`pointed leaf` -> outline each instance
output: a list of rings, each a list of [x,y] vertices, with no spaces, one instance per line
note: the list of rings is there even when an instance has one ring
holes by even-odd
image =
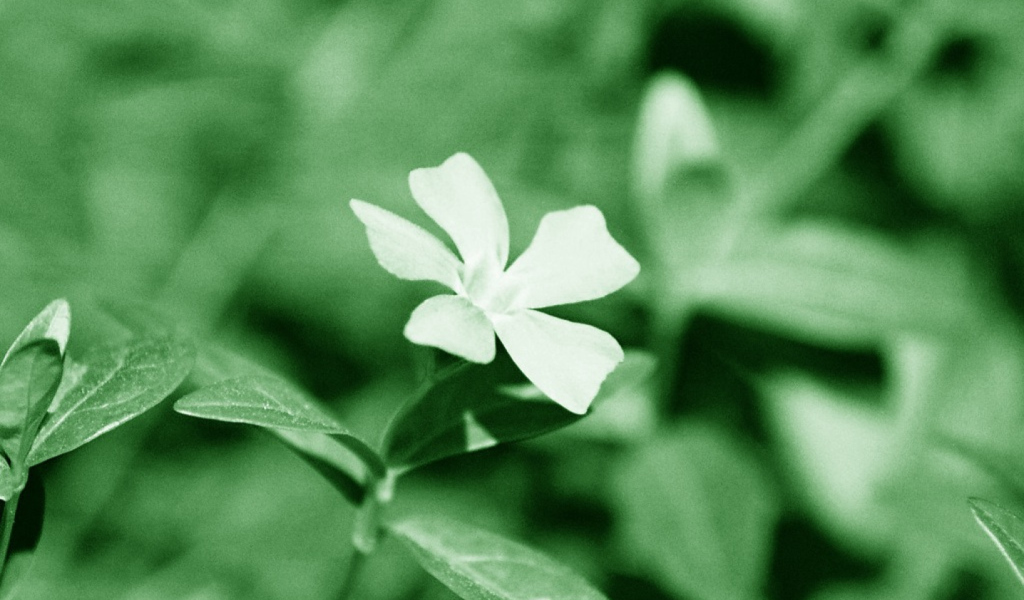
[[[347,428],[312,402],[300,391],[280,378],[265,376],[246,376],[223,381],[196,390],[175,402],[174,410],[190,416],[228,422],[242,423],[266,427],[315,431],[327,433],[347,433]]]
[[[153,407],[175,390],[191,369],[194,359],[194,349],[191,343],[176,337],[137,338],[127,344],[95,349],[78,361],[73,381],[61,388],[44,422],[28,456],[28,464],[33,465],[70,451],[113,429]]]
[[[554,403],[525,381],[519,371],[506,355],[502,354],[492,363],[485,365],[463,363],[447,372],[419,398],[405,407],[389,425],[385,434],[384,455],[387,465],[398,468],[410,468],[451,456],[490,447],[501,443],[526,439],[564,427],[579,420],[582,416],[571,413]]]
[[[200,389],[178,400],[174,406],[176,411],[190,416],[228,422],[249,424],[276,430],[277,435],[306,457],[324,453],[334,456],[335,450],[327,450],[319,444],[328,444],[327,440],[342,444],[363,461],[360,470],[367,469],[377,477],[383,476],[385,468],[378,454],[365,442],[356,436],[336,419],[318,406],[301,391],[281,378],[266,374],[229,379]],[[345,461],[319,456],[320,462],[342,468],[342,476],[365,483],[365,476],[349,471]],[[330,435],[324,436],[290,435],[284,431],[310,432]],[[320,450],[311,450],[311,444]]]
[[[779,508],[774,489],[763,468],[749,449],[722,429],[693,424],[660,435],[639,448],[619,466],[614,482],[625,555],[635,562],[634,567],[654,578],[678,596],[706,600],[728,600],[757,597],[767,574],[770,545]]]
[[[1024,584],[1024,521],[1018,516],[991,502],[973,497],[969,501],[973,514],[978,522],[994,542],[1009,563],[1018,579]]]
[[[67,345],[70,329],[70,308],[66,300],[58,299],[46,306],[21,332],[5,355],[4,362],[6,362],[14,352],[24,347],[42,340],[50,340],[58,345],[59,351],[62,355]]]
[[[392,526],[391,530],[412,552],[417,561],[432,575],[466,600],[604,600],[607,598],[579,575],[541,553],[498,535],[451,519],[439,517],[414,517]]]
[[[10,470],[5,469],[2,475],[0,499],[6,500],[25,483],[27,472],[25,459],[59,385],[63,371],[63,352],[67,342],[70,324],[70,311],[66,301],[58,300],[49,305],[29,323],[9,349],[0,368],[0,446],[9,463]]]
[[[28,481],[21,493],[6,560],[0,580],[0,599],[15,598],[17,587],[31,567],[42,534],[45,500],[44,488],[39,477],[31,477]]]
[[[287,429],[268,429],[316,470],[354,505],[360,505],[373,478],[383,477],[383,472],[374,472],[367,461],[352,451],[346,441],[339,436],[315,431]],[[379,459],[371,462],[375,466],[380,464]]]

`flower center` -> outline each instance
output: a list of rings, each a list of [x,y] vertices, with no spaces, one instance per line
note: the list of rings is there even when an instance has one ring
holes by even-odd
[[[480,309],[488,313],[501,314],[508,311],[513,295],[507,286],[502,285],[502,270],[482,268],[473,270],[467,273],[464,282],[467,298]]]

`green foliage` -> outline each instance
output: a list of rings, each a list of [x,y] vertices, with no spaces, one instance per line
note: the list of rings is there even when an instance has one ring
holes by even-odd
[[[372,479],[384,477],[385,467],[376,451],[351,432],[334,418],[316,405],[299,390],[281,379],[267,374],[260,374],[225,380],[199,389],[178,400],[174,406],[177,411],[194,417],[259,426],[268,429],[313,466],[354,503],[359,504]]]
[[[177,411],[191,416],[222,421],[248,424],[272,428],[282,428],[329,433],[348,433],[347,429],[324,411],[304,397],[300,391],[280,379],[268,377],[246,377],[223,381],[200,389],[178,400],[174,405]]]
[[[383,464],[378,456],[360,442],[351,436],[324,433],[316,431],[297,429],[267,429],[295,452],[326,479],[354,505],[360,505],[375,480],[385,476]],[[355,447],[361,448],[359,453],[354,452]]]
[[[924,332],[948,335],[976,324],[980,319],[979,309],[983,305],[984,286],[978,286],[962,249],[948,239],[921,239],[899,244],[864,229],[817,223],[797,223],[786,227],[750,232],[729,258],[700,275],[698,297],[719,311],[773,330],[832,345],[852,345],[874,343],[899,331]]]
[[[71,363],[66,372],[64,351],[70,334],[70,308],[65,300],[56,300],[49,305],[29,323],[11,346],[0,366],[0,447],[4,458],[0,472],[0,499],[4,500],[0,533],[0,597],[9,598],[26,571],[41,537],[44,499],[42,488],[29,474],[29,467],[75,449],[147,410],[171,393],[187,375],[193,365],[191,343],[177,340],[141,338],[89,353],[80,363]],[[23,514],[29,518],[16,528],[16,517]]]
[[[527,600],[546,597],[551,600],[602,600],[606,597],[569,569],[536,551],[498,535],[448,518],[419,516],[406,519],[390,527],[391,531],[407,546],[424,569],[466,600]]]
[[[0,500],[9,501],[19,493],[27,481],[29,465],[26,460],[34,443],[42,433],[39,428],[45,417],[60,383],[63,371],[64,353],[70,329],[70,312],[66,301],[58,300],[49,305],[28,324],[9,349],[0,368],[0,448],[6,461],[0,471]]]
[[[384,455],[386,462],[393,468],[407,469],[451,456],[490,447],[501,443],[525,439],[561,428],[577,421],[580,417],[558,406],[525,381],[507,357],[501,357],[489,364],[460,363],[438,376],[420,397],[409,403],[392,421],[385,434]]]
[[[702,600],[726,600],[757,597],[764,588],[771,541],[780,507],[776,492],[757,456],[744,444],[719,427],[691,424],[664,432],[641,446],[617,467],[615,483],[624,555],[634,567],[655,577],[677,595]]]
[[[1024,521],[1020,517],[996,504],[979,498],[972,498],[969,502],[975,518],[999,549],[1003,556],[1009,563],[1018,579],[1024,584]]]
[[[190,372],[194,359],[194,350],[190,341],[171,337],[142,337],[125,343],[96,348],[72,364],[69,370],[73,374],[60,389],[32,447],[27,463],[33,465],[71,451],[150,409],[174,391]]]
[[[392,508],[400,515],[444,510],[569,558],[616,597],[825,599],[1003,600],[1020,588],[963,505],[964,497],[1008,498],[1024,478],[1024,237],[1021,233],[1024,4],[1017,0],[892,0],[512,1],[499,10],[474,2],[403,0],[204,2],[7,0],[0,3],[0,328],[9,342],[48,299],[71,295],[77,324],[59,370],[64,343],[37,331],[0,368],[0,498],[21,494],[5,577],[25,600],[175,598],[279,600],[336,596],[353,503],[384,502],[382,484],[401,471]],[[394,209],[408,203],[407,172],[466,150],[487,165],[514,223],[534,224],[547,212],[587,202],[600,207],[614,236],[643,262],[642,278],[619,297],[562,312],[656,355],[654,374],[634,386],[628,358],[607,380],[591,413],[577,420],[498,365],[458,367],[416,394],[402,325],[428,286],[406,286],[381,274],[345,201],[361,197]],[[191,419],[143,420],[27,473],[28,467],[84,443],[169,393],[188,359],[178,337],[155,336],[145,315],[137,338],[92,320],[80,298],[128,299],[169,312],[183,329],[245,351],[248,359],[294,383],[265,385],[245,367],[201,361],[186,390],[253,385],[249,408],[207,415],[261,426],[312,465],[349,500],[311,484],[292,457],[235,428]],[[437,586],[425,590],[402,544],[382,543],[359,576],[359,600],[450,597]],[[42,478],[48,486],[46,531],[29,578],[15,574],[40,537],[17,551]],[[1017,522],[979,500],[973,511],[1007,536]],[[161,366],[137,370],[113,366],[147,344]],[[752,517],[763,492],[787,517],[773,540],[774,509]],[[532,226],[512,227],[512,255],[527,245]],[[130,391],[152,374],[153,392]],[[764,556],[778,559],[767,582]],[[523,445],[502,443],[558,432]]]

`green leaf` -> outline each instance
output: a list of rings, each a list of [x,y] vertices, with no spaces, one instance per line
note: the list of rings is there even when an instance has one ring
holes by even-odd
[[[638,449],[618,467],[614,481],[624,554],[636,563],[632,566],[653,577],[678,596],[703,600],[729,600],[758,597],[766,576],[770,545],[779,508],[775,490],[755,455],[725,430],[705,425],[692,424],[662,434]]]
[[[880,511],[882,493],[878,489],[891,490],[896,458],[906,455],[919,455],[923,450],[904,446],[898,438],[891,406],[882,406],[876,397],[880,392],[870,387],[854,387],[837,385],[832,381],[797,370],[784,369],[765,373],[751,380],[764,398],[763,420],[787,473],[810,509],[832,527],[860,543],[874,543],[892,538],[894,531]]]
[[[276,377],[260,376],[247,376],[222,381],[199,389],[179,399],[174,406],[176,411],[190,416],[227,422],[250,424],[265,427],[291,429],[329,433],[348,433],[347,428],[308,399],[295,387]]]
[[[563,409],[526,382],[508,356],[500,356],[489,364],[461,363],[447,372],[420,397],[404,407],[389,425],[385,434],[384,457],[389,466],[408,469],[447,457],[490,447],[502,443],[529,438],[561,428],[578,421],[581,417]]]
[[[315,431],[288,429],[268,429],[322,475],[326,479],[354,505],[360,505],[373,478],[384,477],[383,466],[378,456],[370,461],[351,450],[350,441],[335,435]]]
[[[8,360],[13,353],[31,344],[44,340],[50,340],[57,345],[62,355],[66,347],[70,331],[70,308],[66,300],[58,299],[46,306],[21,332],[5,355],[4,362]]]
[[[9,547],[0,580],[0,599],[14,598],[17,587],[29,570],[42,534],[45,500],[44,488],[39,477],[30,477],[21,493]]]
[[[27,473],[26,458],[49,406],[59,386],[63,371],[63,355],[70,329],[70,311],[66,300],[57,300],[50,304],[28,324],[9,349],[0,368],[0,447],[7,461],[6,468],[0,470],[0,499],[7,500],[26,483]]]
[[[128,343],[94,349],[75,364],[75,373],[61,389],[43,423],[27,459],[30,466],[70,451],[113,429],[153,407],[175,390],[190,371],[194,358],[194,349],[191,343],[176,337],[146,338],[134,339]]]
[[[348,429],[334,418],[307,398],[305,394],[292,385],[278,377],[260,376],[248,376],[221,381],[194,391],[174,402],[174,410],[184,415],[232,423],[243,423],[265,427],[329,433],[348,433]]]
[[[268,375],[253,375],[225,380],[195,391],[178,400],[174,406],[176,411],[191,416],[221,421],[253,425],[270,429],[323,473],[348,496],[352,490],[346,490],[353,480],[362,487],[366,482],[366,469],[376,478],[383,477],[386,469],[378,453],[332,416],[318,406],[301,391],[279,377]],[[350,457],[341,455],[342,450],[358,457],[362,465],[355,469]],[[342,485],[334,479],[342,476]]]
[[[969,501],[974,517],[994,542],[1009,563],[1018,579],[1024,584],[1024,521],[1019,517],[994,503],[977,498],[971,498]]]
[[[498,535],[451,519],[439,517],[414,517],[393,525],[389,528],[412,552],[417,561],[432,575],[466,600],[533,600],[541,598],[552,600],[606,600],[604,596],[579,575],[541,553]]]
[[[858,345],[879,343],[900,332],[917,331],[942,334],[961,333],[982,320],[988,288],[980,282],[964,248],[954,240],[937,235],[904,243],[866,229],[834,224],[804,222],[781,228],[765,228],[747,233],[730,257],[687,275],[697,288],[693,293],[698,301],[709,304],[716,312],[792,336],[827,345]]]

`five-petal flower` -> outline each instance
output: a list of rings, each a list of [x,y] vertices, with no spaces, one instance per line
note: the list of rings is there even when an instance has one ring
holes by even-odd
[[[602,212],[590,205],[545,214],[529,247],[508,269],[509,235],[506,215],[492,183],[474,159],[460,152],[435,168],[416,169],[410,173],[409,184],[416,203],[452,238],[461,260],[444,243],[420,227],[384,209],[359,200],[351,200],[351,208],[366,227],[371,249],[384,268],[401,279],[438,281],[456,293],[430,297],[415,309],[403,333],[413,343],[436,347],[476,363],[488,363],[495,357],[495,333],[526,377],[545,394],[570,411],[581,415],[588,409],[605,377],[623,358],[622,349],[611,335],[594,327],[553,317],[534,309],[601,298],[629,283],[639,272],[639,263],[609,235]]]

